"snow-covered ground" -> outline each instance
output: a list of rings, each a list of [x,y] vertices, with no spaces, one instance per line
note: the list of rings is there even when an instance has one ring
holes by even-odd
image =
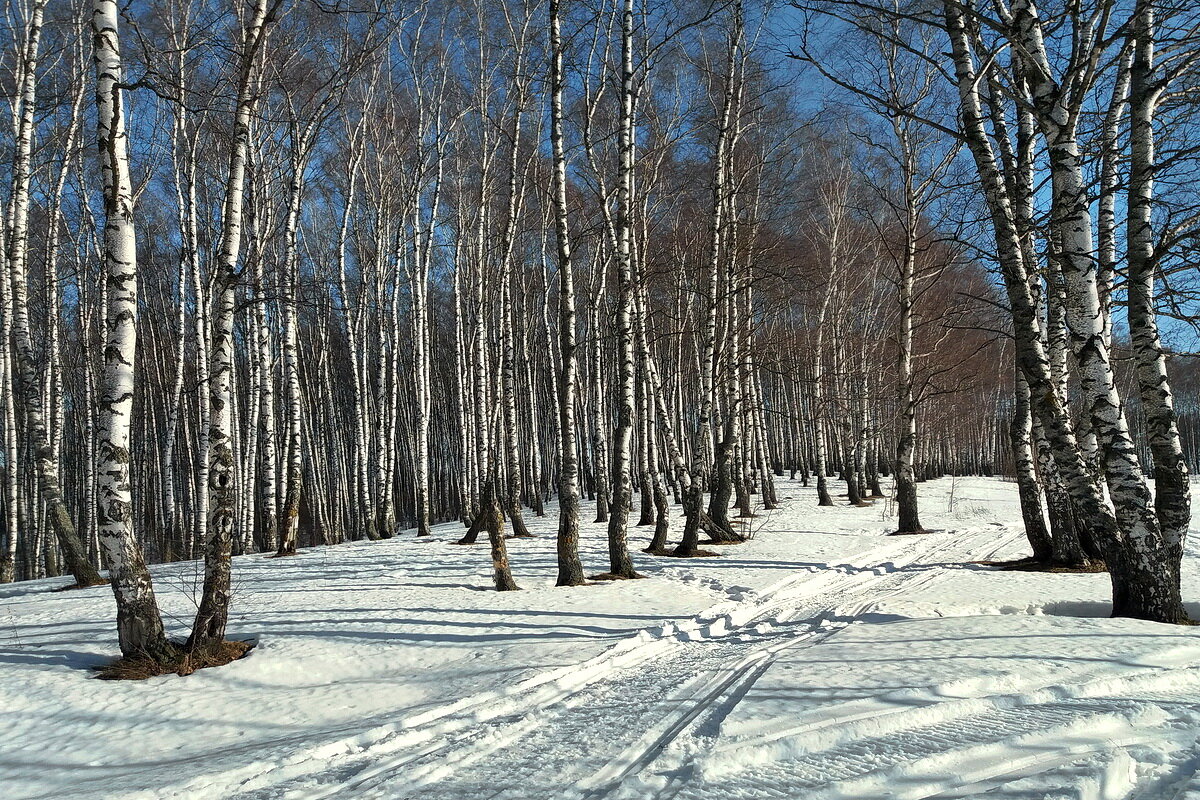
[[[530,521],[539,538],[509,542],[520,593],[494,593],[486,545],[456,547],[457,525],[439,527],[429,542],[403,538],[304,551],[297,559],[238,558],[231,635],[257,639],[250,656],[223,668],[135,683],[94,681],[88,668],[116,655],[112,599],[107,587],[57,594],[58,580],[0,587],[0,798],[427,798],[541,800],[580,798],[1023,798],[1200,798],[1200,629],[1107,619],[1108,576],[998,572],[969,562],[1025,554],[1014,485],[997,479],[945,479],[920,485],[927,536],[883,537],[892,525],[886,500],[868,508],[818,508],[813,490],[782,481],[783,508],[752,519],[753,540],[713,558],[682,561],[635,554],[645,580],[555,589],[553,517]],[[160,602],[181,636],[195,608],[196,564],[155,567]],[[603,525],[584,525],[585,566],[592,572],[606,571]],[[1192,615],[1200,618],[1200,550],[1190,546],[1183,579]],[[651,532],[642,527],[631,542],[640,549]]]

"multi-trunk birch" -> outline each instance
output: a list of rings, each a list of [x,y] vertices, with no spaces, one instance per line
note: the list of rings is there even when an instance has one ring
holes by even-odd
[[[1022,77],[1027,80],[1036,119],[1047,144],[1051,177],[1054,228],[1068,299],[1067,315],[1092,425],[1105,449],[1105,473],[1118,512],[1115,519],[1086,468],[1053,386],[1048,360],[1040,336],[1011,198],[986,131],[971,37],[974,23],[959,4],[947,2],[943,8],[960,101],[960,125],[976,165],[990,211],[1016,335],[1016,350],[1059,469],[1063,471],[1073,500],[1104,550],[1113,584],[1114,614],[1175,621],[1182,616],[1177,587],[1171,588],[1170,569],[1162,560],[1162,544],[1157,522],[1149,508],[1148,491],[1132,447],[1108,359],[1091,243],[1091,226],[1075,129],[1082,93],[1062,89],[1054,80],[1037,11],[1027,1],[1019,0],[1000,27],[1022,51]],[[1082,49],[1071,69],[1085,69],[1089,53]]]
[[[1113,581],[1115,614],[1173,622],[1184,618],[1172,550],[1167,547],[1123,409],[1109,355],[1104,314],[1101,310],[1089,193],[1084,174],[1077,130],[1089,80],[1101,55],[1099,40],[1106,15],[1076,29],[1072,57],[1064,69],[1067,83],[1060,83],[1048,52],[1040,12],[1031,0],[1015,0],[1004,23],[1008,40],[1025,53],[1020,62],[1028,85],[1036,122],[1045,141],[1051,192],[1051,218],[1056,260],[1065,284],[1067,324],[1091,427],[1098,440],[1104,474],[1117,518],[1117,535],[1101,542]]]

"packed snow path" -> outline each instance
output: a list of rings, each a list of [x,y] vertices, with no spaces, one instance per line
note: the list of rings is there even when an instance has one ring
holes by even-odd
[[[671,625],[645,634],[629,647],[619,646],[553,680],[505,698],[501,704],[488,693],[445,718],[430,720],[424,732],[439,736],[430,746],[375,760],[375,754],[396,747],[390,739],[350,756],[317,779],[329,783],[328,790],[297,794],[304,797],[394,797],[417,791],[422,798],[455,798],[494,796],[501,797],[609,796],[626,782],[655,767],[668,748],[694,735],[710,735],[722,716],[783,651],[813,645],[855,621],[874,600],[937,576],[941,548],[979,542],[983,533],[954,536],[905,537],[844,564],[808,568],[762,592],[748,595],[717,615],[703,615],[680,626]],[[253,797],[278,797],[281,787],[270,787]],[[402,733],[405,739],[420,735],[418,727]]]
[[[1107,576],[1000,573],[971,562],[1020,555],[1024,548],[1011,484],[978,479],[923,484],[930,535],[886,538],[886,507],[820,509],[806,490],[785,482],[786,508],[753,519],[754,540],[708,560],[638,559],[649,579],[566,590],[553,588],[553,536],[513,543],[514,566],[525,592],[488,593],[486,554],[448,544],[455,527],[440,530],[439,541],[364,543],[311,552],[292,562],[240,559],[244,611],[235,631],[258,636],[259,648],[230,667],[138,685],[88,681],[84,668],[108,645],[82,642],[110,637],[101,593],[45,594],[46,585],[7,588],[0,595],[0,620],[20,621],[0,643],[0,702],[13,732],[0,746],[0,782],[4,797],[365,798],[613,798],[1021,798],[1200,798],[1200,640],[1197,629],[1106,619]],[[163,568],[162,586],[185,588],[182,566]],[[588,562],[603,563],[601,535],[585,542]],[[1195,587],[1196,560],[1191,549],[1184,580]],[[535,522],[534,531],[552,533],[550,517]]]

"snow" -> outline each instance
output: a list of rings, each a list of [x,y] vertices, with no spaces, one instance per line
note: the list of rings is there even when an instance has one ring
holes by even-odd
[[[258,642],[248,657],[225,667],[138,683],[94,681],[87,669],[117,655],[108,588],[56,593],[63,580],[0,586],[0,797],[9,798],[513,798],[970,798],[1200,798],[1200,628],[1108,619],[1108,576],[1001,572],[970,562],[1025,554],[1014,484],[998,479],[948,478],[919,485],[928,536],[883,537],[893,523],[887,500],[866,508],[819,508],[812,489],[782,480],[784,507],[751,520],[752,539],[710,558],[681,561],[635,553],[635,563],[648,579],[555,589],[554,517],[527,520],[537,539],[509,541],[519,592],[491,592],[488,546],[457,547],[458,525],[440,526],[427,541],[401,538],[313,549],[285,561],[250,555],[236,560],[233,635]],[[156,585],[172,634],[183,635],[199,595],[196,563],[156,566]],[[584,504],[583,560],[591,573],[606,569],[605,531]],[[1200,551],[1190,546],[1184,568],[1185,598],[1200,618]],[[630,541],[643,547],[651,531],[640,527]]]

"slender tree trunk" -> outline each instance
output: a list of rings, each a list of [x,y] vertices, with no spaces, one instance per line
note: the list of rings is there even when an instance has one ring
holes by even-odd
[[[417,536],[430,535],[429,445],[431,405],[430,362],[431,358],[427,298],[431,251],[438,210],[444,157],[441,151],[441,136],[438,132],[437,176],[434,181],[433,198],[428,229],[421,238],[420,203],[415,203],[414,232],[418,238],[411,279],[413,310],[414,371],[416,399],[416,455],[415,508]]]
[[[233,418],[234,318],[236,307],[237,270],[242,239],[242,220],[246,162],[249,144],[251,116],[257,92],[254,83],[268,23],[268,0],[255,0],[244,30],[238,77],[238,90],[222,217],[220,247],[217,257],[215,284],[215,311],[211,327],[213,367],[209,381],[208,484],[208,520],[204,553],[205,574],[202,595],[189,642],[192,648],[218,643],[224,639],[230,601],[231,555],[236,501]]]
[[[632,504],[631,447],[635,399],[635,377],[633,323],[635,287],[631,237],[632,227],[634,164],[634,102],[633,39],[634,11],[633,0],[624,0],[621,27],[622,41],[617,222],[618,297],[616,327],[617,336],[618,420],[613,439],[612,467],[613,501],[608,527],[610,574],[618,578],[638,578],[630,558],[627,543],[628,519]]]
[[[1152,459],[1155,483],[1154,504],[1162,535],[1166,565],[1173,571],[1171,578],[1177,589],[1183,549],[1190,521],[1190,487],[1188,470],[1180,439],[1164,350],[1159,334],[1154,301],[1157,263],[1153,224],[1155,165],[1155,140],[1154,119],[1157,104],[1167,85],[1156,78],[1154,0],[1137,0],[1131,37],[1136,38],[1130,74],[1130,168],[1127,204],[1128,291],[1129,303],[1128,319],[1136,366],[1139,392]]]
[[[898,533],[917,533],[923,530],[919,517],[918,502],[914,471],[914,458],[917,436],[917,409],[913,377],[913,314],[916,266],[916,213],[912,188],[914,167],[910,153],[905,152],[905,181],[907,202],[906,207],[905,243],[898,279],[898,302],[899,306],[897,372],[897,401],[900,412],[899,429],[894,470],[898,517]],[[902,150],[907,150],[907,138],[901,136]]]
[[[470,390],[468,380],[468,365],[465,338],[465,327],[462,298],[461,261],[456,259],[453,282],[455,329],[455,369],[456,381],[455,404],[456,417],[459,422],[459,474],[461,502],[461,521],[469,527],[478,512],[478,505],[474,482],[471,477],[472,427],[468,424],[470,417]]]
[[[118,640],[124,657],[144,657],[161,662],[170,659],[173,649],[167,641],[149,573],[133,529],[133,509],[130,480],[130,431],[133,406],[138,276],[133,208],[133,186],[130,178],[119,37],[119,12],[115,0],[93,0],[92,13],[96,83],[98,144],[104,188],[104,256],[107,311],[103,377],[101,381],[97,463],[98,481],[98,533],[106,558],[117,607]]]
[[[595,473],[596,514],[595,523],[607,523],[609,519],[611,490],[608,467],[609,452],[606,431],[609,424],[604,391],[604,336],[600,329],[600,323],[605,285],[605,265],[602,260],[597,267],[600,273],[598,285],[591,298],[589,313],[589,332],[592,343],[592,357],[589,375],[594,401],[592,432],[592,450]]]
[[[175,481],[175,451],[179,435],[179,423],[184,411],[184,382],[187,357],[187,295],[189,278],[199,269],[196,237],[195,186],[194,176],[197,142],[188,136],[186,112],[181,106],[176,112],[173,130],[173,148],[172,152],[181,243],[177,289],[178,299],[176,329],[177,343],[175,371],[162,456],[164,518],[168,527],[167,534],[175,556],[181,556],[188,551],[190,531],[178,509]],[[181,65],[180,71],[181,95],[187,93]]]
[[[578,551],[579,525],[579,492],[575,410],[577,386],[575,291],[567,203],[567,170],[563,131],[563,96],[565,81],[563,61],[564,45],[561,33],[561,0],[549,0],[551,79],[551,138],[553,165],[553,193],[559,288],[559,366],[557,378],[558,408],[559,475],[558,480],[559,512],[557,551],[558,573],[556,586],[574,586],[584,583],[584,574]]]
[[[1041,491],[1037,477],[1032,439],[1033,427],[1029,387],[1018,368],[1015,380],[1015,405],[1010,431],[1022,517],[1027,537],[1032,548],[1034,560],[1047,563],[1051,557],[1051,547],[1050,534],[1046,527]]]
[[[825,401],[823,358],[823,341],[825,313],[831,292],[827,290],[815,327],[811,381],[810,404],[813,433],[814,455],[814,470],[819,506],[834,506],[827,484],[827,446],[823,420]]]
[[[276,556],[295,555],[298,543],[299,518],[303,488],[304,468],[302,430],[302,397],[299,366],[298,313],[300,278],[298,239],[305,171],[307,167],[315,125],[311,124],[302,130],[294,119],[291,124],[292,154],[292,171],[288,195],[288,207],[284,230],[284,258],[280,270],[283,289],[282,304],[283,331],[282,346],[284,381],[287,391],[287,467],[284,496],[283,525]]]
[[[273,552],[279,547],[279,538],[276,425],[275,420],[275,358],[270,320],[268,316],[268,298],[265,288],[261,259],[254,259],[253,279],[255,326],[255,342],[259,372],[257,403],[259,416],[258,499],[262,544],[264,549]]]
[[[338,290],[341,302],[342,318],[347,339],[353,396],[353,453],[352,457],[353,483],[358,509],[356,516],[360,521],[366,537],[370,540],[379,539],[377,511],[372,495],[371,479],[368,470],[369,457],[366,385],[363,369],[368,359],[360,350],[359,330],[362,310],[352,310],[347,279],[347,252],[351,218],[356,204],[359,168],[363,158],[363,140],[366,117],[351,132],[350,153],[346,170],[347,184],[345,202],[338,231],[337,255],[338,271]],[[366,293],[367,279],[361,275],[362,294]],[[418,531],[420,534],[420,520],[418,516]]]

